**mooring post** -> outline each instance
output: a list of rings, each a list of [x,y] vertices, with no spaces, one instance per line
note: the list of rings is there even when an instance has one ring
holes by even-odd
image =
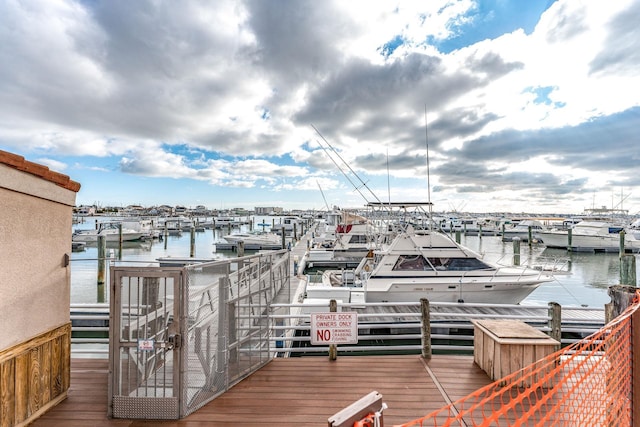
[[[329,360],[333,361],[337,359],[337,348],[336,344],[330,344],[329,349]],[[335,299],[331,299],[333,300],[330,300],[330,307],[329,305],[330,312],[334,313],[337,312],[337,302]]]
[[[567,249],[568,251],[572,251],[572,230],[570,227],[567,231]]]
[[[168,239],[168,227],[165,221],[164,230],[164,247],[165,251],[167,249]]]
[[[631,361],[631,427],[640,427],[640,357],[637,355],[640,354],[640,310],[636,310],[631,316],[631,343],[632,347],[631,352],[632,356]]]
[[[533,238],[532,227],[533,226],[528,226],[528,246],[531,247],[532,247]]]
[[[430,314],[430,305],[429,300],[425,298],[420,298],[421,308],[421,316],[422,320],[421,331],[422,357],[426,359],[431,359],[432,354],[431,337]]]
[[[635,255],[631,254],[623,254],[620,259],[620,284],[630,286],[637,287],[636,268],[636,259]]]
[[[239,240],[237,243],[237,251],[238,257],[243,257],[245,253],[245,248],[244,243],[246,243],[242,240]]]
[[[513,265],[518,266],[520,265],[520,238],[515,236],[512,240],[513,250]]]
[[[106,260],[106,237],[102,235],[97,236],[98,258],[97,285],[97,303],[105,303],[105,282]]]
[[[625,231],[623,230],[621,230],[619,234],[619,255],[621,259],[625,253]]]
[[[122,223],[119,223],[118,226],[119,244],[119,248],[118,259],[121,260],[122,260],[123,245],[123,234]]]
[[[611,299],[610,303],[605,304],[605,323],[609,323],[623,312],[632,304],[637,290],[635,287],[626,285],[613,285],[608,288],[608,293]],[[637,350],[640,351],[640,346]]]
[[[192,259],[195,255],[195,226],[193,225],[191,225],[190,230],[190,256]]]
[[[562,322],[561,315],[561,305],[555,302],[549,302],[548,305],[549,329],[549,336],[559,342],[561,347],[561,326]]]

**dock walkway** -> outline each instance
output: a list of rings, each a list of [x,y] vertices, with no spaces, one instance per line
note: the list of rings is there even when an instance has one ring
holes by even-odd
[[[152,426],[178,427],[261,426],[261,427],[326,426],[329,417],[373,390],[380,392],[388,408],[384,413],[385,425],[392,426],[419,418],[491,382],[487,376],[473,361],[473,357],[437,355],[427,361],[416,355],[398,356],[346,356],[330,362],[327,357],[278,358],[239,383],[226,393],[184,419],[171,421],[107,419],[107,404],[108,361],[104,359],[73,359],[71,365],[71,386],[67,399],[34,422],[31,427],[100,427],[123,426],[131,427]]]

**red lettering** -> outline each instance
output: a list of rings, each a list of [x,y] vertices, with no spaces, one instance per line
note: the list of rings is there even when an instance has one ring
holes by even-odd
[[[327,329],[323,330],[317,330],[316,335],[317,342],[318,341],[330,341],[331,339],[331,331]]]

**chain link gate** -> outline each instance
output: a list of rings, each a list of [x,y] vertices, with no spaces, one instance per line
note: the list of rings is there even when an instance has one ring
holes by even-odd
[[[180,419],[192,413],[265,364],[274,356],[270,344],[273,332],[269,326],[270,304],[281,290],[290,295],[290,259],[288,251],[282,250],[225,260],[194,264],[183,267],[145,267],[111,266],[110,332],[109,417],[131,419]]]
[[[183,367],[181,347],[184,335],[186,310],[183,303],[184,273],[183,268],[155,268],[111,267],[110,336],[109,417],[117,418],[166,419],[177,419],[181,417],[181,374]]]

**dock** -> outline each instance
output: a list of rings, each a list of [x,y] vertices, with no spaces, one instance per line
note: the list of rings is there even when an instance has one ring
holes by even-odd
[[[240,426],[281,427],[304,425],[326,427],[328,418],[353,402],[372,391],[380,392],[389,408],[384,411],[384,425],[391,426],[414,420],[461,398],[491,382],[489,378],[473,361],[473,357],[436,355],[429,361],[417,355],[398,356],[350,356],[331,361],[326,357],[277,358],[221,396],[185,418],[174,421],[107,419],[107,408],[108,359],[93,359],[73,358],[71,365],[71,385],[67,399],[35,421],[31,427],[106,427],[115,426],[218,427],[234,425]]]

